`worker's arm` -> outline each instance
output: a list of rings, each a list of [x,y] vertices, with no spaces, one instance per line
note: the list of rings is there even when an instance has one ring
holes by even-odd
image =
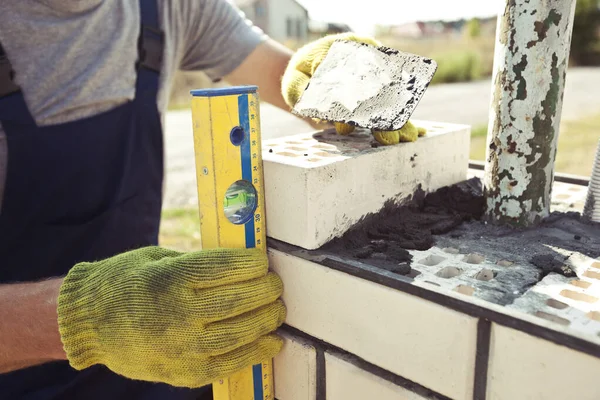
[[[286,102],[282,94],[281,81],[290,60],[294,53],[290,49],[271,39],[268,39],[262,43],[231,73],[225,77],[225,80],[232,85],[254,85],[258,86],[261,99],[283,110],[290,112],[291,108]],[[314,128],[319,129],[326,128],[327,124],[320,124],[309,118],[302,118]]]
[[[59,333],[57,319],[57,299],[62,279],[58,278],[40,282],[30,283],[6,284],[0,286],[0,373],[4,373],[19,369],[44,363],[50,361],[66,359]]]
[[[290,60],[293,54],[291,50],[275,41],[270,38],[262,43],[231,73],[225,77],[225,80],[232,85],[258,85],[261,99],[286,111],[290,111],[290,107],[286,103],[281,92],[281,79]]]

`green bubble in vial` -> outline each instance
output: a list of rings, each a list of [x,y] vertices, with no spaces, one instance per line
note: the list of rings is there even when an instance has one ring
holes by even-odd
[[[234,224],[244,224],[251,220],[257,206],[257,193],[253,185],[249,182],[245,180],[239,180],[235,182],[227,189],[224,200],[224,212],[227,219]]]

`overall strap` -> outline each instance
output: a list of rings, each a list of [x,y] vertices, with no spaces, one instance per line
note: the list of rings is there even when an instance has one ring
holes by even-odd
[[[15,73],[4,49],[0,42],[0,125],[4,126],[21,125],[35,125],[35,122],[29,111],[21,89],[15,82]]]
[[[158,4],[158,0],[139,0],[141,16],[141,22],[140,33],[138,41],[138,59],[136,65],[137,72],[136,93],[136,98],[144,102],[151,101],[156,105],[156,97],[158,92],[160,75],[162,66],[164,46],[164,34],[160,27]]]

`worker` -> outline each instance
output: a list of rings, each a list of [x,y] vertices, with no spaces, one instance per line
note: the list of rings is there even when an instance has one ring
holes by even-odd
[[[198,399],[210,394],[210,383],[233,372],[275,356],[283,346],[276,332],[286,318],[282,280],[269,270],[266,256],[257,249],[216,249],[184,253],[158,246],[163,177],[163,120],[176,69],[202,71],[215,81],[224,79],[230,84],[257,84],[262,99],[288,111],[301,91],[311,68],[318,62],[312,55],[323,52],[323,40],[307,46],[291,62],[293,53],[261,32],[226,0],[24,0],[1,3],[0,19],[0,399],[131,399],[160,400]],[[338,132],[345,133],[348,128],[338,124]]]

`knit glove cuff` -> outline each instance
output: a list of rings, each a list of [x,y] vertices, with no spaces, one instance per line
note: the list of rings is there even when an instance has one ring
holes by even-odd
[[[65,352],[72,367],[78,370],[84,369],[101,362],[101,357],[98,338],[95,329],[96,324],[94,320],[94,306],[98,304],[99,299],[94,296],[98,293],[98,289],[90,290],[88,281],[93,265],[89,263],[81,263],[74,266],[65,277],[59,293],[58,302],[58,325]]]

